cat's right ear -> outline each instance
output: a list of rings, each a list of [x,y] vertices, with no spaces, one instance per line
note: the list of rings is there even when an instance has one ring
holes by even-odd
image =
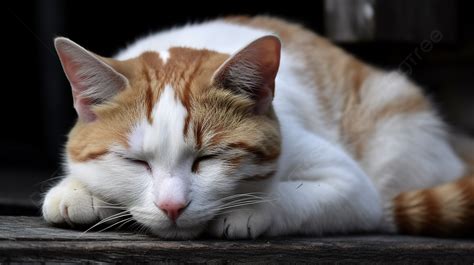
[[[212,82],[220,87],[229,89],[237,93],[242,94],[254,100],[254,111],[258,114],[264,113],[270,108],[274,94],[275,80],[279,67],[280,62],[281,44],[280,40],[275,36],[269,35],[260,38],[252,42],[242,49],[233,55],[219,67],[212,77]]]
[[[72,91],[75,108],[80,120],[87,122],[95,121],[96,116],[92,109],[94,105],[99,104],[109,99],[124,89],[128,86],[128,79],[124,76],[113,69],[110,65],[106,63],[105,59],[90,52],[67,38],[59,37],[54,40],[55,47],[58,54],[65,73],[70,83]]]

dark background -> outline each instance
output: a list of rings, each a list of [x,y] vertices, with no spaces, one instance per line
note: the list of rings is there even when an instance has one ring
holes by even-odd
[[[338,18],[326,12],[324,1],[285,1],[287,3],[246,1],[224,1],[214,4],[202,2],[170,1],[165,4],[161,1],[146,2],[88,1],[37,0],[30,2],[19,2],[8,4],[3,14],[6,21],[2,39],[4,64],[2,90],[0,144],[0,214],[38,214],[41,195],[52,181],[46,181],[59,175],[62,148],[68,132],[75,120],[70,91],[52,44],[54,36],[66,36],[90,50],[104,56],[111,56],[126,44],[145,34],[174,25],[232,14],[267,14],[279,16],[302,23],[313,30],[329,37],[346,49],[368,62],[387,69],[395,69],[414,52],[433,30],[440,30],[444,37],[439,43],[435,43],[430,53],[425,53],[412,65],[413,71],[409,76],[423,86],[441,109],[444,118],[456,128],[470,133],[474,132],[474,92],[473,88],[474,70],[474,10],[469,0],[411,0],[375,1],[375,29],[373,35],[359,39],[341,40],[329,28]]]

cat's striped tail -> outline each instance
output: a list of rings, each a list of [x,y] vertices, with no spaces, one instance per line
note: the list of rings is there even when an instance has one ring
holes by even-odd
[[[431,188],[406,192],[400,194],[393,199],[391,209],[393,216],[393,220],[398,233],[405,234],[436,236],[474,236],[474,141],[465,137],[457,137],[453,144],[457,152],[467,163],[470,168],[470,173],[459,180]]]
[[[436,236],[470,236],[474,235],[474,176],[470,175],[456,181],[432,188],[401,193],[393,201],[392,212],[397,232],[405,234]]]

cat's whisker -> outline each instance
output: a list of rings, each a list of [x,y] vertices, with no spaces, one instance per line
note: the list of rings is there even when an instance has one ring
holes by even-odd
[[[126,220],[129,220],[127,222],[123,223],[118,227],[117,228],[117,229],[121,229],[123,226],[132,221],[137,221],[132,217],[130,217]]]
[[[237,208],[243,206],[249,205],[256,204],[260,203],[262,201],[246,201],[248,202],[243,202],[230,205],[226,205],[217,207],[216,209],[220,211],[221,210],[229,209],[233,208]]]
[[[272,201],[275,199],[271,199],[269,198],[267,199],[257,199],[243,200],[234,202],[231,204],[226,204],[226,206],[236,205],[239,204],[244,203],[261,202],[265,202]]]
[[[257,196],[257,194],[265,195],[267,194],[259,192],[255,192],[253,193],[244,193],[231,195],[220,199],[218,200],[223,201],[228,200],[241,197],[247,197],[258,198],[262,198],[261,196]]]
[[[149,231],[149,228],[145,226],[146,225],[140,223],[136,223],[137,225],[136,229],[135,230],[136,233],[141,234],[144,232],[142,231]]]
[[[144,225],[143,224],[138,232],[140,234],[146,234],[146,232],[148,229],[149,228]]]
[[[133,224],[132,225],[131,227],[132,231],[137,232],[138,232],[138,229],[143,226],[145,226],[141,223],[138,222]]]
[[[129,214],[124,214],[122,215],[116,216],[113,218],[107,218],[100,221],[93,225],[83,232],[81,234],[79,237],[83,236],[84,235],[96,227],[97,227],[102,224],[104,224],[111,221],[122,218],[129,216]]]
[[[259,201],[264,201],[273,200],[271,199],[263,198],[261,199],[248,198],[244,199],[241,199],[237,200],[227,203],[221,205],[220,207],[224,207],[231,206],[237,204],[250,202]]]
[[[219,211],[227,209],[236,208],[244,206],[252,205],[257,204],[263,203],[265,201],[256,201],[252,202],[246,202],[233,205],[223,207],[219,207],[217,210]]]
[[[262,199],[250,198],[241,198],[243,199],[239,199],[231,201],[221,204],[222,206],[226,205],[230,205],[242,202],[249,201],[255,201],[260,200]]]
[[[45,180],[39,182],[34,185],[36,186],[40,186],[48,182],[50,182],[58,179],[65,178],[62,176],[58,176],[56,177],[52,177]],[[54,176],[54,173],[53,174]]]
[[[219,209],[226,209],[240,207],[238,206],[244,205],[256,203],[260,202],[260,200],[256,201],[257,200],[253,200],[249,201],[243,201],[230,204],[222,205],[216,208]]]
[[[116,214],[115,214],[101,220],[83,232],[78,236],[80,237],[84,235],[88,232],[92,230],[94,228],[102,224],[116,219],[125,217],[131,215],[129,212],[120,212]]]
[[[144,229],[143,233],[145,234],[149,234],[151,230],[151,228],[146,226],[142,226],[144,227]]]
[[[236,203],[247,201],[253,201],[266,200],[270,198],[259,197],[261,198],[254,197],[256,198],[252,197],[246,197],[248,198],[243,198],[237,199],[227,202],[226,202],[221,205],[226,205]]]
[[[239,193],[230,195],[222,198],[223,199],[232,198],[241,196],[254,195],[262,194],[262,195],[266,193],[263,192],[250,192],[246,193]]]
[[[122,220],[120,220],[112,224],[105,228],[100,230],[99,232],[98,230],[98,233],[103,232],[119,224],[130,221],[130,220],[134,218],[132,217],[127,218]]]
[[[249,195],[247,196],[237,197],[232,200],[230,200],[227,202],[225,203],[229,203],[235,201],[249,199],[266,199],[269,197],[267,196],[261,196]],[[224,201],[226,201],[225,199]]]
[[[233,205],[216,208],[218,209],[215,211],[220,211],[228,209],[240,207],[245,206],[257,204],[269,202],[274,201],[272,200],[261,200],[257,201],[253,201],[240,203]]]
[[[116,209],[127,210],[127,207],[117,206],[100,206],[102,205],[96,206],[95,205],[91,207],[95,208],[110,209]]]
[[[109,216],[105,218],[100,221],[99,222],[98,224],[112,220],[116,218],[118,218],[122,216],[130,215],[131,214],[127,211],[122,211],[120,212],[119,212],[115,214]]]

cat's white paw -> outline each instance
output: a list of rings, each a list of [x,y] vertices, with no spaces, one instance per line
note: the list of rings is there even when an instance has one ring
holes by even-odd
[[[271,213],[260,207],[253,208],[244,208],[236,210],[228,214],[221,216],[210,223],[209,230],[211,235],[219,238],[236,239],[253,239],[259,237],[269,229],[271,225]]]
[[[42,210],[44,219],[48,222],[54,224],[67,224],[73,227],[77,225],[86,225],[95,223],[117,212],[115,209],[106,209],[107,205],[101,200],[91,194],[79,181],[72,179],[66,179],[50,190],[49,190],[44,199]]]

